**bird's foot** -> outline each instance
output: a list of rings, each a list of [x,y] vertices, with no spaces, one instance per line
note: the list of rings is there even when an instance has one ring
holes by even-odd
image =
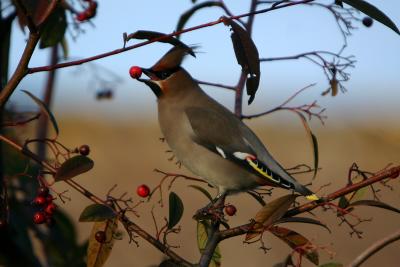
[[[208,219],[217,222],[225,223],[226,221],[223,210],[225,206],[224,201],[225,203],[225,195],[221,195],[212,201],[206,206],[205,207],[198,210],[193,217],[196,220],[203,220]]]

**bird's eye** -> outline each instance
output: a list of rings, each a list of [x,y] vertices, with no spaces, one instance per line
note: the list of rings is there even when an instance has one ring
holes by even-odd
[[[161,71],[157,73],[158,78],[162,80],[166,79],[167,78],[171,75],[171,72],[167,71]]]

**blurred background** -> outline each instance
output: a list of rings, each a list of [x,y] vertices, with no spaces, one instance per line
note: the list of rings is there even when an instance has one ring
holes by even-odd
[[[355,55],[355,68],[350,69],[351,79],[343,84],[348,91],[334,96],[320,96],[329,86],[329,82],[319,67],[303,59],[262,63],[260,88],[251,107],[244,99],[244,114],[248,115],[270,109],[281,103],[298,90],[312,83],[317,83],[293,100],[293,106],[312,103],[316,99],[328,117],[324,126],[317,120],[311,120],[311,127],[319,142],[321,170],[312,186],[315,190],[330,182],[330,187],[323,188],[320,194],[329,193],[345,185],[348,169],[354,161],[363,169],[375,172],[383,168],[389,163],[400,164],[400,109],[399,100],[400,39],[397,34],[376,21],[369,29],[358,20],[353,24],[356,28],[348,38],[343,56]],[[150,67],[171,47],[167,44],[153,44],[84,65],[58,70],[54,99],[52,109],[60,127],[59,141],[72,148],[87,143],[91,148],[91,157],[95,162],[94,170],[76,179],[98,195],[105,195],[114,184],[118,185],[115,192],[122,193],[126,191],[136,199],[135,190],[138,185],[145,183],[154,188],[162,177],[153,171],[154,167],[169,172],[189,173],[168,160],[167,145],[159,140],[161,136],[157,123],[156,100],[152,92],[145,86],[129,77],[128,70],[133,65]],[[99,1],[98,12],[92,22],[80,25],[82,32],[71,31],[66,34],[70,59],[79,59],[123,47],[122,33],[131,33],[140,30],[151,30],[168,33],[173,31],[180,15],[192,6],[192,1]],[[318,50],[339,52],[343,45],[343,38],[332,15],[323,8],[297,6],[259,15],[255,19],[253,37],[261,57],[280,57]],[[346,264],[373,242],[395,230],[400,224],[400,217],[393,213],[369,207],[357,209],[357,216],[374,220],[360,225],[364,238],[350,237],[346,226],[338,227],[339,220],[332,211],[317,211],[317,216],[331,227],[332,234],[315,226],[287,225],[334,254],[334,261]],[[187,44],[200,46],[196,59],[189,56],[183,65],[195,78],[205,81],[235,85],[241,72],[233,52],[229,29],[221,24],[182,35],[181,40]],[[280,112],[246,122],[260,137],[275,157],[287,168],[302,163],[312,164],[312,151],[306,134],[296,115]],[[266,255],[258,248],[260,244],[243,245],[243,237],[233,238],[221,244],[223,266],[270,266],[283,259],[292,250],[271,235],[265,235],[265,243],[272,248]],[[195,221],[191,219],[192,213],[207,203],[207,198],[187,187],[188,182],[178,181],[173,188],[185,201],[185,212],[181,232],[177,237],[171,236],[170,244],[180,244],[177,252],[195,261],[199,256],[195,238]],[[116,242],[114,250],[106,266],[151,266],[160,262],[163,255],[138,238],[141,247],[129,243],[126,235],[124,240]],[[20,90],[25,89],[40,97],[46,81],[46,72],[26,76],[10,100],[16,109],[32,110],[36,108]],[[246,195],[236,195],[227,199],[239,209],[237,215],[230,219],[231,226],[246,223],[259,210],[259,204]],[[395,243],[370,259],[364,266],[398,266],[400,243]],[[15,23],[12,33],[12,50],[10,60],[10,71],[15,70],[27,37]],[[400,2],[395,0],[380,1],[369,0],[400,26]],[[91,203],[71,190],[72,201],[60,206],[67,211],[76,223],[82,208]],[[219,8],[209,8],[198,12],[188,22],[187,27],[217,20],[223,13]],[[233,93],[225,89],[203,86],[205,91],[232,110],[234,101]],[[139,208],[141,218],[133,219],[151,233],[155,232],[150,213],[153,203],[147,203]],[[399,207],[399,182],[395,179],[392,183],[395,191],[383,188],[380,194],[383,201]],[[48,65],[50,49],[37,49],[30,63],[30,67]],[[234,14],[247,13],[250,5],[249,1],[226,0],[226,4]],[[79,237],[82,241],[89,236],[91,223],[78,223]],[[99,101],[96,96],[103,89],[112,89],[112,98]],[[167,213],[154,203],[160,225]],[[329,261],[329,253],[321,252],[321,263]],[[298,176],[303,183],[309,183],[311,175]],[[283,192],[277,188],[271,198],[279,197]],[[62,191],[65,186],[61,184],[56,187]]]

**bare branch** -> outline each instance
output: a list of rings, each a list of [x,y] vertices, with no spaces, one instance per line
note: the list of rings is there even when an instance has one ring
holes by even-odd
[[[388,245],[398,240],[400,240],[400,229],[395,232],[387,236],[382,239],[377,241],[374,243],[358,256],[354,259],[354,261],[349,264],[348,267],[356,267],[360,266],[370,257]]]

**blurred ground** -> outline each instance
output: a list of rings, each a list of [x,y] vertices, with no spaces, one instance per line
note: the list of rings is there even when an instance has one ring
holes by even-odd
[[[175,164],[167,159],[171,156],[164,152],[168,146],[159,140],[161,134],[155,121],[147,122],[134,121],[128,124],[85,120],[81,118],[59,118],[60,132],[60,141],[70,147],[88,144],[91,148],[91,157],[95,162],[95,169],[89,173],[75,179],[97,195],[104,196],[114,184],[118,185],[115,191],[116,195],[126,192],[138,201],[135,191],[138,184],[147,183],[152,189],[162,177],[153,171],[154,167],[165,171],[187,173],[183,168],[179,170]],[[389,163],[400,164],[400,128],[394,124],[379,125],[375,123],[367,125],[358,125],[352,124],[330,125],[329,120],[326,126],[312,125],[319,142],[321,170],[312,187],[316,191],[322,184],[333,183],[330,187],[323,189],[319,194],[332,192],[345,184],[348,169],[354,161],[363,169],[374,171],[380,170]],[[339,221],[331,211],[323,212],[319,209],[316,213],[319,219],[329,225],[332,230],[332,234],[317,226],[307,226],[295,224],[282,225],[297,231],[319,245],[326,246],[327,250],[335,252],[334,261],[346,264],[373,242],[397,229],[400,224],[400,216],[385,210],[369,207],[357,209],[356,214],[362,218],[373,218],[372,222],[363,223],[359,228],[364,232],[364,238],[350,237],[348,227],[344,226],[338,227]],[[250,121],[250,125],[256,132],[277,159],[287,168],[302,163],[312,164],[312,155],[311,148],[300,122],[293,120],[271,121],[268,117]],[[249,245],[243,244],[243,237],[237,237],[221,243],[223,266],[270,266],[282,260],[291,250],[285,243],[266,233],[264,240],[267,246],[273,248],[265,255],[257,243]],[[191,183],[178,179],[172,190],[178,193],[184,201],[185,209],[181,233],[177,236],[170,235],[170,244],[181,246],[175,251],[191,261],[196,261],[199,257],[195,236],[195,221],[191,219],[193,212],[207,203],[206,197],[186,186]],[[129,243],[126,234],[123,240],[117,242],[106,266],[157,266],[163,256],[145,241],[138,238],[140,247]],[[227,201],[238,207],[237,215],[229,220],[231,226],[248,222],[261,206],[246,194],[229,197]],[[136,222],[151,233],[155,232],[150,212],[153,205],[158,222],[162,225],[167,208],[161,209],[155,201],[139,206],[140,218],[131,217]],[[399,256],[400,243],[397,242],[370,259],[364,266],[368,267],[381,266],[399,266]],[[71,191],[72,201],[62,206],[76,222],[82,209],[90,203],[83,196]],[[395,189],[394,193],[385,187],[381,192],[382,200],[398,208],[400,193],[399,179],[391,182]],[[91,223],[79,223],[79,235],[82,240],[88,237],[91,227]],[[320,263],[329,262],[329,254],[320,251]],[[310,174],[297,178],[305,184],[310,180]],[[273,199],[285,192],[278,189],[273,192]],[[304,266],[313,266],[306,260]],[[66,187],[60,183],[59,190]]]

